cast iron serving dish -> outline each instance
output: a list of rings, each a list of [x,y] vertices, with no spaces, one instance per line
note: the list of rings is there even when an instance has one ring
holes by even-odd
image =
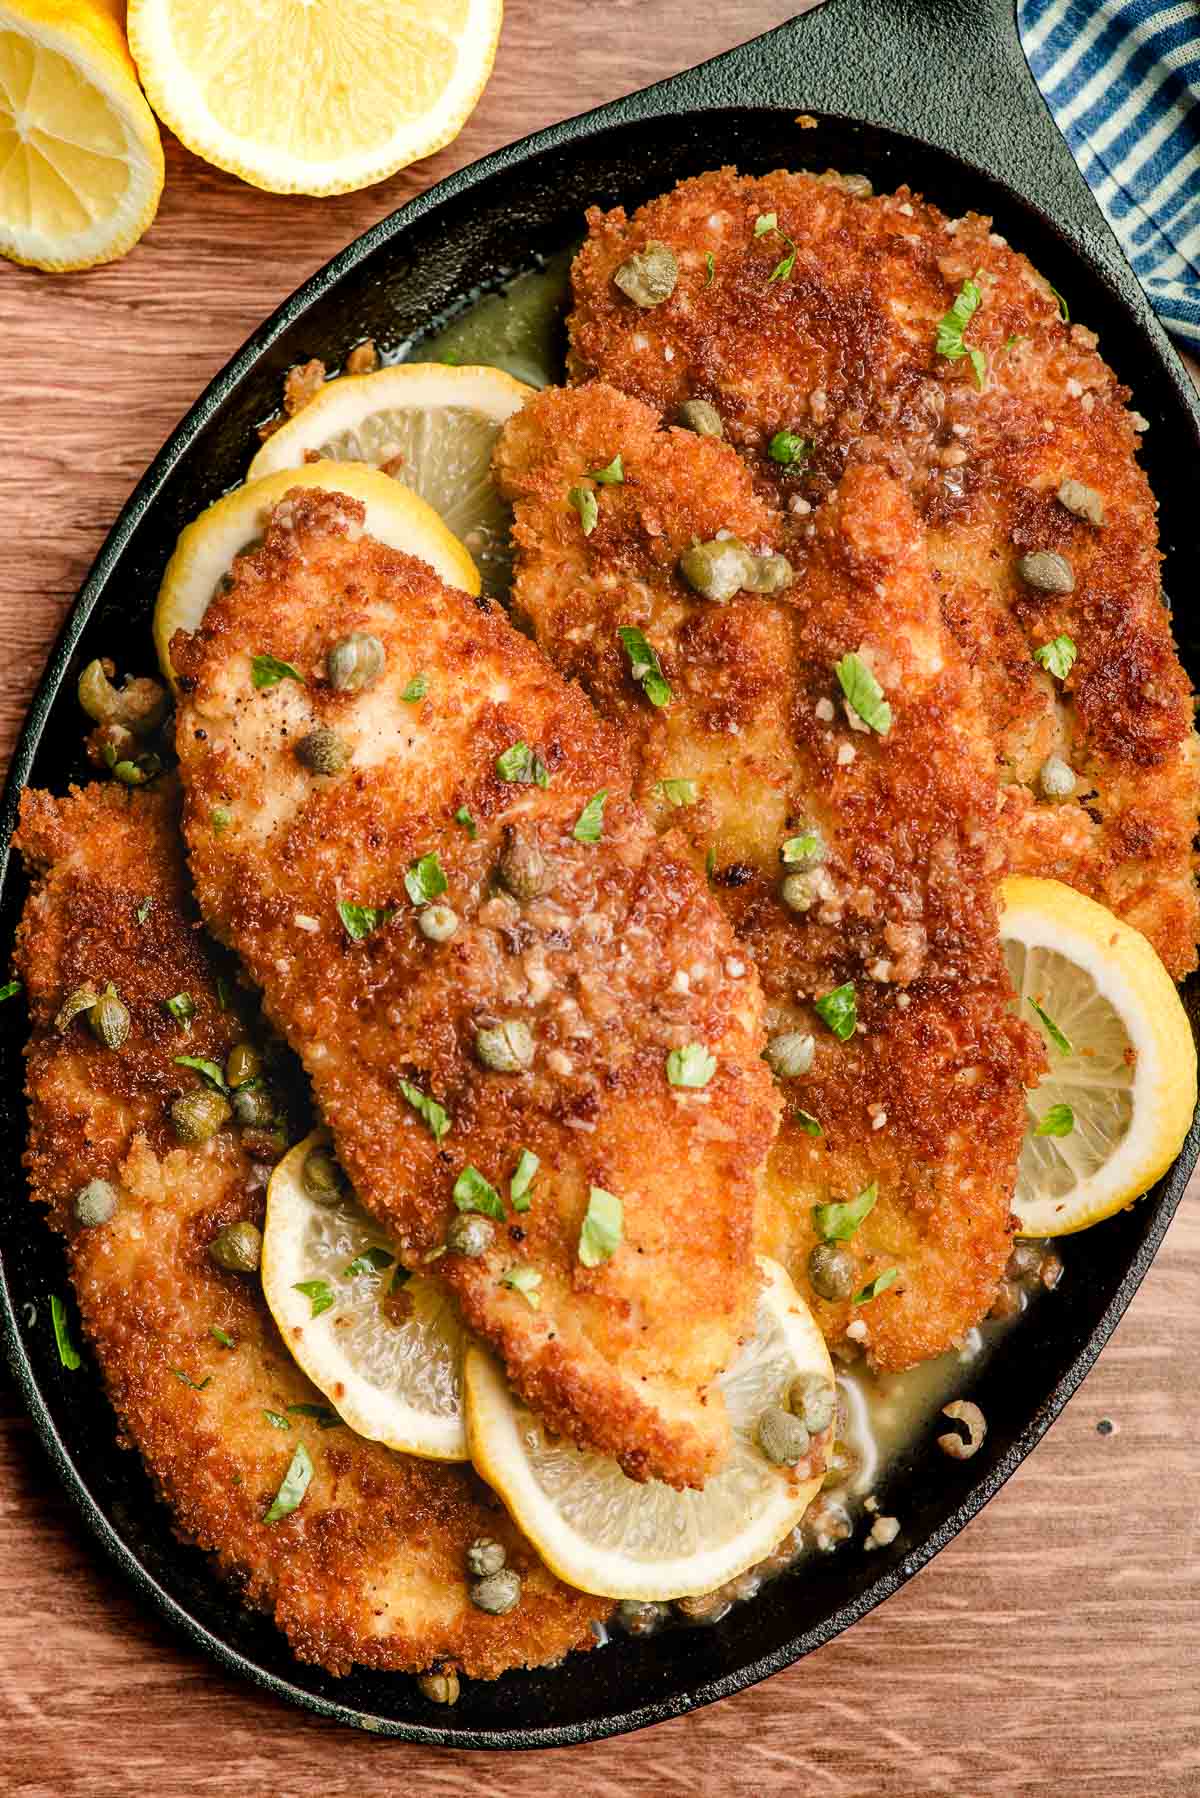
[[[315,355],[333,366],[366,334],[385,347],[416,338],[478,295],[578,238],[589,203],[636,205],[685,177],[729,161],[752,173],[783,166],[865,173],[882,192],[906,180],[950,213],[979,209],[1065,294],[1151,422],[1144,457],[1160,505],[1168,593],[1190,595],[1200,580],[1192,489],[1200,452],[1200,409],[1188,381],[1044,106],[1021,55],[1011,0],[829,0],[829,4],[700,67],[509,147],[442,181],[362,236],[286,302],[210,385],[148,470],[107,539],[60,636],[20,738],[0,813],[0,926],[9,941],[26,891],[19,861],[8,852],[20,789],[29,783],[59,788],[82,770],[75,678],[84,661],[118,644],[150,666],[149,618],[158,582],[180,526],[244,475],[257,422],[274,410],[286,367]],[[1136,1208],[1065,1244],[1066,1280],[965,1387],[990,1420],[985,1447],[969,1462],[949,1461],[924,1441],[892,1468],[880,1500],[904,1525],[891,1549],[816,1556],[711,1627],[621,1640],[555,1669],[466,1684],[454,1710],[434,1710],[409,1678],[360,1672],[342,1681],[295,1662],[271,1623],[244,1610],[197,1551],[179,1545],[135,1455],[116,1451],[114,1419],[94,1372],[65,1373],[57,1363],[47,1296],[66,1287],[60,1252],[27,1198],[19,1169],[25,1138],[21,1006],[0,1013],[0,1130],[10,1174],[0,1205],[0,1316],[9,1364],[57,1472],[94,1534],[143,1595],[224,1668],[331,1719],[409,1740],[466,1747],[517,1748],[568,1744],[635,1729],[738,1691],[822,1645],[898,1588],[966,1524],[1031,1450],[1086,1374],[1144,1276],[1183,1192],[1200,1144],[1196,1125],[1172,1170]],[[1175,619],[1191,676],[1200,675],[1196,614],[1190,608]],[[1200,978],[1186,990],[1194,1025],[1200,1006]],[[797,113],[813,114],[817,128],[799,129]]]

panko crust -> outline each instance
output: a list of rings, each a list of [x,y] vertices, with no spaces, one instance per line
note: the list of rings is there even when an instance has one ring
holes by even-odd
[[[506,424],[496,449],[496,479],[515,509],[516,607],[546,654],[581,684],[636,756],[635,791],[661,826],[684,833],[761,975],[771,1033],[799,1029],[816,1039],[812,1072],[783,1083],[785,1118],[769,1163],[761,1246],[786,1262],[833,1343],[860,1316],[877,1366],[898,1369],[947,1348],[988,1310],[1008,1253],[1011,1197],[1024,1121],[1023,1088],[1041,1064],[1032,1033],[1010,1015],[1011,991],[999,949],[994,889],[1000,865],[990,740],[967,669],[940,617],[918,523],[904,489],[881,468],[859,463],[790,542],[785,520],[731,446],[681,430],[661,430],[655,410],[600,383],[542,393]],[[852,1197],[877,1180],[880,1198],[853,1240],[863,1286],[893,1265],[902,1277],[864,1309],[818,1299],[806,1275],[814,1204]],[[744,593],[719,606],[698,598],[677,573],[680,551],[724,528],[760,552],[787,545],[796,579],[779,598]],[[887,736],[852,729],[833,665],[850,651],[870,661],[893,709]],[[828,845],[815,904],[801,916],[780,903],[782,842],[816,824]],[[674,699],[655,709],[635,682],[617,635],[620,625],[640,626],[657,653]],[[856,988],[860,1033],[841,1044],[814,1013],[812,1001],[849,980]],[[598,523],[585,535],[567,492],[620,453],[625,482],[598,488]],[[693,780],[696,802],[673,808],[661,781]],[[819,1119],[821,1136],[806,1133],[799,1109]]]
[[[866,198],[855,180],[780,171],[755,179],[727,168],[687,181],[634,213],[590,211],[588,237],[575,263],[570,365],[575,380],[603,378],[672,420],[686,398],[710,400],[759,487],[787,507],[819,504],[854,460],[879,461],[908,486],[923,522],[944,615],[972,667],[1006,787],[1002,825],[1013,871],[1067,880],[1143,930],[1177,978],[1194,966],[1200,919],[1194,881],[1200,770],[1189,682],[1179,662],[1161,589],[1155,501],[1137,459],[1141,422],[1085,326],[1066,323],[1050,285],[977,214],[951,220],[908,190]],[[653,310],[635,308],[611,281],[620,262],[651,239],[672,245],[681,269],[674,295]],[[968,359],[937,355],[938,323],[968,279],[982,294],[964,340],[987,357],[981,392]],[[1054,549],[1071,561],[1075,591],[1063,597],[1032,589],[1016,571],[1021,555]],[[1062,632],[1074,638],[1079,658],[1063,683],[1035,663],[1034,652]],[[780,469],[767,447],[781,428],[806,436],[814,448],[798,474]],[[1071,514],[1056,496],[1064,480],[1082,481],[1102,498],[1102,526]],[[1078,779],[1068,800],[1047,800],[1037,776],[1051,754],[1066,758]],[[790,274],[770,280],[791,243],[796,253]],[[756,234],[756,221],[775,215],[777,228]]]
[[[724,1456],[729,1430],[715,1376],[735,1355],[754,1284],[754,1206],[778,1108],[761,1055],[762,993],[679,841],[657,838],[629,794],[625,746],[494,607],[443,586],[425,565],[362,536],[362,508],[341,496],[304,489],[277,506],[261,549],[240,559],[197,634],[172,646],[182,691],[177,730],[191,865],[206,921],[239,954],[271,1017],[303,1061],[360,1200],[387,1224],[405,1261],[446,1281],[470,1326],[496,1349],[519,1393],[562,1435],[616,1457],[631,1476],[698,1485]],[[532,1208],[498,1226],[485,1257],[443,1253],[456,1180],[471,1164],[503,1195],[522,1147],[541,1158]],[[351,631],[370,631],[387,647],[387,673],[362,694],[334,692],[323,673],[328,647]],[[460,925],[450,942],[427,941],[404,880],[420,857],[436,852]],[[476,1058],[475,1030],[513,1016],[531,1024],[537,1048],[527,1073],[488,1072]],[[584,1268],[577,1249],[591,1186],[620,1196],[625,1238],[607,1263]],[[511,829],[540,850],[548,869],[542,892],[519,903],[496,886],[497,861]],[[314,727],[336,728],[353,751],[344,773],[315,779],[294,756],[294,743]],[[702,1092],[668,1084],[667,1053],[692,1041],[710,1049],[718,1068]],[[548,785],[501,779],[496,758],[520,741],[542,756]],[[402,1094],[401,1078],[440,1101],[450,1124],[440,1143]],[[352,942],[337,914],[343,900],[391,914],[365,941]],[[250,658],[269,652],[304,676],[255,690]],[[601,840],[581,842],[573,833],[586,802],[606,792]],[[534,1304],[506,1281],[517,1268],[539,1276]],[[400,695],[418,670],[427,676],[425,697],[406,703]]]
[[[267,1310],[258,1281],[217,1269],[207,1247],[219,1228],[243,1217],[262,1223],[265,1170],[251,1162],[236,1131],[226,1127],[206,1144],[182,1148],[165,1121],[167,1104],[196,1081],[172,1059],[185,1050],[220,1062],[249,1029],[240,1011],[220,1005],[215,954],[202,935],[187,888],[177,788],[165,781],[135,794],[99,783],[61,798],[26,791],[16,841],[35,878],[17,938],[16,960],[29,995],[33,1027],[27,1055],[31,1134],[26,1160],[32,1195],[64,1237],[87,1340],[97,1358],[125,1440],[140,1451],[182,1538],[208,1551],[245,1601],[272,1614],[297,1656],[340,1676],[356,1665],[414,1673],[440,1664],[490,1679],[513,1667],[545,1664],[595,1641],[590,1625],[611,1607],[565,1588],[546,1571],[490,1491],[467,1468],[398,1456],[349,1432],[295,1416],[289,1433],[274,1428],[264,1413],[325,1401],[292,1361]],[[522,1603],[507,1617],[490,1617],[470,1604],[464,1555],[468,1543],[481,1533],[500,1538],[524,1580]],[[69,990],[96,978],[112,981],[133,1015],[130,1037],[119,1053],[101,1049],[80,1018],[60,1033],[53,1020]],[[315,1472],[299,1510],[272,1526],[262,1520],[299,1441],[309,1449]],[[119,1186],[119,1209],[110,1224],[82,1230],[69,1209],[74,1191],[97,1175]],[[187,990],[197,1009],[186,1043],[161,1000]]]

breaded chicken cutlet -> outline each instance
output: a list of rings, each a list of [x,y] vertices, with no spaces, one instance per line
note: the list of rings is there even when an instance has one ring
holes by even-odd
[[[1154,498],[1136,459],[1142,425],[1085,326],[1067,323],[1054,289],[977,214],[952,221],[906,189],[876,198],[860,178],[777,172],[756,180],[725,168],[688,181],[634,213],[590,211],[588,238],[574,265],[569,367],[575,380],[602,379],[649,404],[670,423],[689,399],[709,402],[764,493],[777,496],[795,535],[854,460],[881,462],[909,487],[923,523],[943,611],[973,670],[996,748],[1005,801],[1000,821],[1013,871],[1063,880],[1103,902],[1146,934],[1176,978],[1194,966],[1199,914],[1194,879],[1200,773],[1189,683],[1179,663],[1162,597]],[[636,305],[612,279],[629,257],[657,242],[673,252],[679,275],[668,298],[653,307]],[[1076,652],[1067,668],[1045,648],[1066,635]]]
[[[517,1392],[560,1434],[616,1458],[630,1476],[699,1485],[726,1454],[729,1426],[714,1378],[733,1359],[754,1287],[754,1205],[778,1107],[762,1052],[762,993],[680,840],[659,839],[632,798],[620,739],[491,604],[444,586],[426,565],[363,536],[359,502],[316,490],[293,491],[273,512],[261,550],[239,558],[197,634],[172,643],[181,690],[177,729],[190,860],[201,910],[215,935],[238,953],[272,1020],[301,1059],[359,1200],[386,1225],[404,1262],[446,1282],[470,1327],[497,1351]],[[375,639],[373,680],[351,691],[332,684],[329,652],[354,634]],[[447,1235],[457,1207],[497,1219],[483,1254],[462,1252]],[[503,1202],[523,1150],[539,1158],[530,1209],[515,1215]],[[255,657],[291,671],[267,687],[254,683]],[[335,742],[338,754],[314,772],[313,741]],[[681,1052],[696,1074],[679,1083]],[[422,696],[403,697],[419,672]]]
[[[125,1436],[139,1449],[184,1538],[210,1552],[248,1601],[272,1614],[298,1658],[343,1675],[354,1665],[417,1672],[441,1663],[487,1679],[515,1666],[546,1664],[595,1640],[589,1625],[610,1608],[555,1581],[471,1469],[399,1456],[343,1428],[289,1355],[266,1308],[257,1276],[221,1271],[208,1254],[215,1233],[235,1220],[262,1222],[265,1173],[234,1126],[190,1147],[179,1143],[167,1115],[172,1099],[199,1087],[199,1078],[175,1061],[181,1052],[220,1063],[248,1031],[230,999],[222,1003],[211,949],[201,934],[187,887],[176,786],[163,782],[138,794],[97,784],[62,799],[26,791],[16,841],[35,880],[17,936],[16,961],[29,995],[33,1025],[26,1078],[32,1131],[26,1161],[33,1194],[65,1239],[83,1323]],[[524,1580],[521,1604],[506,1617],[487,1615],[470,1602],[464,1552],[480,1534],[500,1538]],[[111,981],[130,1015],[129,1035],[119,1049],[102,1047],[82,1015],[61,1017],[66,998],[85,983],[101,988]],[[264,1520],[299,1442],[306,1446],[314,1472],[297,1509],[271,1524]],[[77,1191],[96,1179],[112,1183],[118,1202],[109,1222],[81,1228],[72,1205]],[[196,1010],[186,1035],[163,1002],[187,992]]]
[[[786,523],[730,446],[683,430],[660,430],[654,410],[598,383],[540,394],[505,426],[496,451],[496,480],[515,508],[515,608],[547,655],[616,723],[635,760],[635,792],[661,828],[681,829],[756,965],[766,994],[772,1064],[783,1069],[784,1119],[769,1165],[763,1248],[786,1262],[833,1343],[857,1317],[876,1365],[895,1370],[945,1350],[988,1310],[1009,1251],[1010,1204],[1024,1122],[1023,1088],[1039,1066],[1032,1034],[1009,1014],[1011,991],[998,944],[995,903],[997,794],[986,729],[964,664],[942,622],[912,507],[900,485],[880,468],[856,465],[818,512],[788,587],[775,595],[741,592],[724,604],[698,597],[678,571],[688,545],[730,533],[759,554],[780,549]],[[838,1297],[824,1296],[808,1276],[816,1205],[853,1200],[875,1184],[879,1198],[853,1235],[854,1277]],[[885,735],[868,729],[844,699],[834,667],[848,653],[873,670],[892,713]],[[619,456],[623,481],[596,486],[597,517],[589,532],[568,495]],[[853,990],[857,1020],[836,1033],[814,1004],[844,986]],[[651,651],[670,694],[643,686]],[[639,629],[650,647],[627,651],[619,632]],[[883,1275],[893,1282],[864,1304],[853,1299]]]

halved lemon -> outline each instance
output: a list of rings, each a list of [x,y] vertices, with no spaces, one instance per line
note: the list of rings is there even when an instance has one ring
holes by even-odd
[[[453,141],[478,101],[492,68],[503,12],[502,0],[256,0],[251,8],[241,0],[129,0],[129,41],[145,91],[158,115],[197,155],[261,188],[283,193],[337,194],[370,185]]]
[[[796,1375],[813,1373],[833,1387],[834,1377],[826,1345],[808,1310],[780,1265],[759,1257],[765,1283],[759,1295],[754,1335],[721,1379],[735,1443],[728,1464],[699,1490],[677,1491],[658,1482],[635,1483],[610,1459],[589,1453],[547,1434],[538,1418],[514,1398],[495,1359],[472,1343],[464,1359],[468,1445],[477,1471],[500,1494],[512,1516],[550,1568],[567,1583],[586,1592],[616,1598],[657,1600],[709,1592],[767,1556],[796,1524],[821,1485],[820,1478],[803,1479],[767,1460],[754,1438],[758,1421],[766,1407],[782,1403]]]
[[[327,1147],[323,1133],[315,1132],[291,1150],[277,1166],[269,1183],[262,1256],[262,1283],[266,1301],[288,1349],[309,1379],[327,1396],[347,1425],[359,1435],[400,1451],[430,1459],[465,1461],[467,1452],[462,1410],[463,1331],[445,1293],[431,1281],[412,1276],[396,1289],[398,1262],[386,1233],[345,1192],[328,1205],[313,1197],[304,1183],[304,1165],[311,1151]]]
[[[1076,1232],[1134,1202],[1165,1172],[1177,1154],[1191,1124],[1197,1097],[1197,1054],[1191,1030],[1174,984],[1148,940],[1105,908],[1059,881],[1014,877],[1003,883],[1000,932],[1021,1015],[1042,1032],[1050,1069],[1028,1098],[1029,1126],[1022,1149],[1013,1207],[1023,1236],[1049,1236]]]
[[[0,0],[0,256],[49,271],[78,270],[122,256],[141,236],[155,215],[163,184],[164,164],[158,126],[140,90],[121,27],[121,6],[99,0]]]
[[[304,463],[307,454],[380,466],[428,502],[476,559],[486,592],[497,594],[507,590],[511,576],[510,511],[491,479],[491,458],[500,427],[535,391],[497,368],[426,364],[397,364],[362,376],[343,376],[326,384],[310,403],[265,441],[250,465],[248,480]]]
[[[195,631],[236,556],[260,539],[268,512],[294,486],[314,486],[359,498],[366,508],[366,531],[384,543],[424,560],[445,581],[474,595],[480,593],[480,576],[468,553],[447,529],[430,506],[405,487],[361,463],[319,461],[263,477],[219,499],[181,532],[160,587],[154,614],[153,634],[160,665],[167,679],[173,681],[168,649],[175,630]]]

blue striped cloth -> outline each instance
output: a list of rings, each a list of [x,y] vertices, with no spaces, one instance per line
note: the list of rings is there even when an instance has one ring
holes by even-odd
[[[1200,0],[1018,0],[1018,22],[1026,56],[1047,104],[1166,329],[1192,347],[1200,346]]]

